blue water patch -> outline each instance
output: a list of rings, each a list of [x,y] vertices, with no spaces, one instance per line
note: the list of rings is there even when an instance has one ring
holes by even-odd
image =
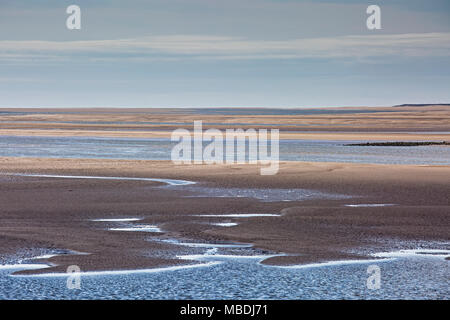
[[[334,109],[312,108],[229,108],[180,108],[178,109],[168,109],[160,111],[152,110],[150,114],[164,114],[169,113],[178,114],[205,114],[228,115],[313,115],[330,114],[332,115],[341,114],[366,113],[405,112],[399,108],[399,110],[355,109]],[[76,111],[43,111],[38,109],[35,111],[0,111],[0,115],[35,115],[68,114],[85,114],[91,112],[82,110]],[[127,114],[149,114],[149,112],[144,110],[140,111],[135,110],[133,111],[128,111]],[[123,111],[117,111],[109,110],[104,113],[123,113]]]
[[[402,112],[402,110],[384,110],[356,109],[324,109],[320,108],[312,109],[300,109],[278,108],[194,108],[192,109],[184,109],[184,113],[201,114],[228,115],[300,115],[321,115],[328,114],[332,115],[343,114],[352,114],[388,112]]]
[[[315,190],[295,188],[288,189],[266,188],[221,188],[197,186],[187,186],[179,189],[191,193],[188,197],[206,197],[235,198],[253,198],[264,202],[285,201],[300,201],[316,199],[331,199],[336,200],[353,198],[349,195],[327,193]]]
[[[220,264],[202,268],[183,269],[163,272],[119,275],[81,276],[81,289],[67,289],[67,277],[31,277],[11,276],[11,270],[0,270],[0,299],[449,299],[450,295],[448,286],[449,270],[449,262],[444,259],[421,257],[398,258],[393,261],[377,262],[381,272],[381,287],[377,290],[368,289],[366,284],[368,276],[367,269],[368,263],[329,266],[316,268],[288,269],[262,265],[251,259],[229,259]]]
[[[0,156],[25,157],[73,158],[119,159],[142,160],[170,160],[172,149],[176,143],[166,139],[110,138],[88,137],[51,137],[29,136],[0,136]],[[365,141],[333,141],[311,140],[280,140],[279,147],[280,161],[342,162],[363,163],[397,164],[450,165],[450,148],[445,146],[391,147],[351,146],[344,145],[351,142],[356,143]]]

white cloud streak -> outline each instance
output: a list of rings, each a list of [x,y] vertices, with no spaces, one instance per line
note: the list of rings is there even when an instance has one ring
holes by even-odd
[[[145,60],[184,59],[284,59],[307,58],[356,58],[386,56],[407,56],[411,57],[450,56],[450,33],[413,33],[407,34],[345,36],[329,38],[313,38],[282,40],[249,40],[240,38],[217,36],[191,36],[187,35],[169,36],[162,36],[109,40],[61,41],[0,41],[0,62],[29,62],[39,60],[49,61],[53,59],[60,61],[74,59],[86,59],[95,61],[133,59],[137,61]]]

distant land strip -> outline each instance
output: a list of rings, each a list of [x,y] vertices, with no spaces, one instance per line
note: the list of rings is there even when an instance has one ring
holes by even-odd
[[[395,105],[392,107],[420,107],[437,106],[450,106],[450,103],[440,103],[436,104],[405,104]]]
[[[363,143],[349,144],[345,144],[345,146],[419,146],[440,145],[450,145],[450,142],[446,141],[438,142],[428,141],[424,141],[422,142],[375,142],[369,143],[371,142]]]

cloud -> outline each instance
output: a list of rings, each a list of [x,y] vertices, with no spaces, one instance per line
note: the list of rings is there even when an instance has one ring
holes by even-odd
[[[282,40],[254,40],[234,37],[218,36],[191,35],[157,36],[111,40],[61,41],[0,41],[0,62],[15,62],[52,61],[61,62],[73,59],[100,61],[122,60],[127,59],[139,61],[148,60],[193,59],[286,59],[309,58],[357,58],[386,56],[419,57],[442,56],[450,56],[450,33],[411,33],[409,34],[370,35],[362,35]]]

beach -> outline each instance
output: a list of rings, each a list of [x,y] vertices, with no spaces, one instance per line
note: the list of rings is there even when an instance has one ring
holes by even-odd
[[[443,141],[449,141],[449,106],[404,106],[385,108],[276,109],[69,109],[0,109],[0,286],[15,288],[0,292],[0,298],[119,299],[131,298],[174,299],[261,298],[266,299],[331,298],[378,298],[364,287],[368,265],[381,266],[384,277],[382,298],[446,297],[445,279],[448,271],[450,168],[450,149]],[[176,143],[170,140],[173,130],[185,129],[192,133],[194,122],[202,121],[202,130],[251,129],[278,129],[280,133],[278,171],[273,175],[261,175],[263,163],[177,164],[171,161],[171,151]],[[65,291],[67,271],[75,267],[83,276],[83,291]],[[20,287],[30,287],[30,294]]]

